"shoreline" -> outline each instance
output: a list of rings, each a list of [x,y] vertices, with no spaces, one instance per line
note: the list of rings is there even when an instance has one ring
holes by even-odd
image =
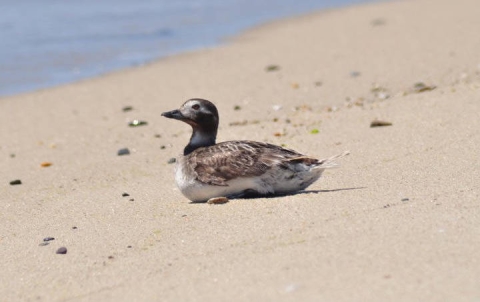
[[[80,55],[76,53],[70,53],[61,47],[56,50],[58,56],[78,56],[84,58],[75,64],[73,60],[65,60],[59,63],[53,59],[55,53],[45,54],[42,61],[28,60],[26,66],[38,66],[31,72],[18,70],[17,66],[7,63],[17,61],[13,53],[6,51],[4,55],[7,59],[0,63],[11,76],[3,78],[4,86],[0,85],[0,90],[4,92],[0,97],[6,97],[53,88],[64,85],[102,76],[131,68],[140,67],[163,58],[175,56],[183,53],[194,52],[215,47],[245,32],[267,23],[298,17],[313,11],[321,11],[331,9],[330,5],[315,5],[310,2],[296,5],[287,15],[282,8],[292,0],[284,0],[279,3],[279,8],[271,10],[261,17],[255,13],[246,15],[247,10],[238,16],[241,22],[230,22],[224,29],[208,30],[201,42],[196,38],[197,28],[202,32],[220,20],[214,18],[210,21],[200,22],[197,27],[191,29],[189,44],[185,45],[182,37],[186,34],[182,24],[177,22],[178,18],[171,18],[155,24],[161,37],[151,37],[148,44],[145,40],[136,41],[140,48],[134,47],[129,51],[120,50],[128,45],[117,45],[118,52],[111,51],[109,56],[104,55],[102,49],[88,49],[93,46],[88,44],[83,47],[91,52]],[[130,24],[130,28],[125,28],[123,32],[101,31],[106,41],[104,47],[112,47],[109,34],[120,36],[127,33],[139,36],[152,34],[150,26],[141,22],[134,25]],[[337,0],[337,2],[348,1],[358,1],[361,3],[338,3],[332,9],[361,4],[362,0]],[[154,43],[163,44],[163,48],[159,47],[155,53],[148,51]],[[83,36],[92,33],[73,30],[68,34]],[[25,51],[33,58],[39,56],[33,49]],[[74,27],[78,26],[79,18],[73,18],[70,23]],[[96,55],[103,55],[104,59],[93,64]],[[58,11],[53,11],[44,18],[54,18]],[[17,46],[22,48],[21,41],[8,41],[14,38],[10,38],[7,42],[20,44]],[[7,28],[5,33],[0,31],[0,35],[5,34],[6,38],[11,34]],[[38,40],[42,41],[45,33],[39,32]],[[14,27],[20,25],[11,23],[7,19],[6,24]],[[35,77],[41,80],[36,81],[30,77],[33,72]],[[51,45],[40,44],[36,47],[50,47]],[[118,10],[125,10],[125,4],[119,6]],[[158,6],[152,5],[151,10],[159,10]],[[227,8],[225,18],[231,17]],[[128,23],[120,23],[119,26],[127,27]],[[185,13],[186,19],[195,17]],[[52,35],[49,40],[55,40],[56,36]],[[92,4],[86,3],[93,10]],[[87,13],[83,18],[90,18]],[[107,17],[106,26],[110,25]],[[269,4],[264,3],[260,8]],[[58,8],[59,12],[65,8]],[[63,41],[56,41],[61,45]],[[127,59],[122,60],[119,55]],[[259,17],[264,21],[258,21]],[[20,81],[23,75],[24,80]],[[143,60],[138,58],[143,56]],[[64,74],[60,78],[59,74]],[[77,51],[82,52],[81,48]],[[72,72],[75,68],[76,72]]]
[[[7,301],[153,301],[205,300],[214,301],[314,301],[387,301],[470,301],[480,297],[478,256],[480,214],[478,207],[480,168],[478,159],[480,96],[480,44],[476,38],[480,25],[480,9],[475,0],[461,0],[453,6],[449,0],[421,0],[371,3],[280,21],[251,30],[217,47],[164,58],[153,63],[54,88],[0,99],[1,136],[0,153],[0,176],[3,201],[0,216],[0,255],[6,262],[0,275],[0,292]],[[233,200],[224,205],[192,204],[175,188],[173,166],[168,161],[179,154],[190,137],[190,128],[160,117],[161,112],[178,108],[187,98],[200,97],[214,101],[220,113],[219,141],[248,139],[281,145],[321,159],[350,149],[351,155],[341,160],[341,168],[329,171],[305,192],[286,197]],[[127,123],[137,118],[149,124],[132,128]],[[370,127],[377,120],[392,124],[384,127]],[[117,156],[118,149],[129,148],[130,155]],[[60,246],[69,250],[64,256],[55,253]],[[47,245],[40,245],[47,236],[56,238]],[[8,184],[19,178],[21,185]]]

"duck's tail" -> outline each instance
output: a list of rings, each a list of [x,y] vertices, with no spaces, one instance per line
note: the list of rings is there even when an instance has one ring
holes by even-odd
[[[350,152],[348,151],[346,151],[342,153],[325,159],[319,160],[315,168],[325,169],[330,168],[334,168],[339,166],[340,165],[336,163],[335,160],[341,158],[350,154]]]

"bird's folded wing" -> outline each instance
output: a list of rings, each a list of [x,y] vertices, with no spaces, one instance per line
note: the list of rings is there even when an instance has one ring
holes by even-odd
[[[239,177],[253,177],[261,175],[268,171],[272,166],[282,164],[282,161],[287,160],[292,157],[299,157],[301,155],[293,151],[276,146],[264,143],[245,141],[237,141],[235,142],[227,142],[204,148],[197,149],[188,159],[197,176],[197,180],[210,185],[227,186],[227,181]]]

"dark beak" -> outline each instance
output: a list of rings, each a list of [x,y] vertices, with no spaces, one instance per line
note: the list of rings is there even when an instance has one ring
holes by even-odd
[[[181,110],[176,109],[176,110],[169,111],[167,112],[163,112],[161,115],[168,118],[180,120],[184,120],[186,119],[180,111]]]

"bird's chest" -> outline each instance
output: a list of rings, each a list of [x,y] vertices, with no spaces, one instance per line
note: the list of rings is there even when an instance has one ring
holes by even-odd
[[[203,199],[204,195],[206,195],[210,187],[200,182],[196,179],[196,175],[192,168],[188,166],[186,161],[182,158],[179,159],[177,159],[177,163],[175,169],[175,179],[177,186],[183,194],[188,198],[193,201],[198,201]]]
[[[195,179],[193,174],[191,170],[186,166],[185,162],[182,158],[178,158],[177,161],[175,168],[175,180],[178,187],[182,192],[188,188],[195,184]]]

